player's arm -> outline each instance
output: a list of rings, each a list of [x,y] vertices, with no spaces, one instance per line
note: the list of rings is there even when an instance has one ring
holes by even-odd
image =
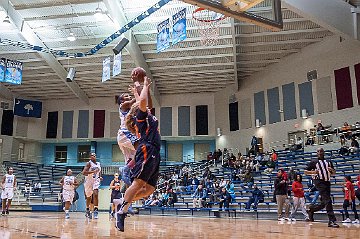
[[[110,184],[110,189],[114,189],[115,188],[114,184],[114,180],[112,180]]]
[[[147,111],[148,101],[148,95],[149,87],[151,83],[150,79],[146,77],[145,77],[144,81],[144,85],[140,95],[139,102],[139,108],[142,112],[146,112]]]
[[[1,183],[1,187],[4,188],[5,180],[6,180],[6,176],[3,176]]]
[[[14,176],[13,188],[16,189],[16,176]]]
[[[125,111],[131,107],[131,105],[135,103],[136,102],[136,98],[133,99],[129,101],[126,101],[121,104],[120,109],[123,111]]]
[[[64,175],[59,182],[59,183],[62,187],[64,184]]]
[[[152,99],[150,92],[150,86],[148,89],[148,108],[151,109],[153,108],[153,104]]]
[[[336,171],[334,167],[332,162],[329,162],[330,166],[329,164],[330,168],[329,166],[328,171],[330,172],[331,176],[334,176],[336,173]]]
[[[82,174],[86,176],[90,174],[94,173],[94,171],[90,171],[90,163],[88,162],[85,166],[82,172]]]
[[[75,177],[74,180],[74,184],[73,182],[74,187],[80,186],[79,185],[79,183],[77,179]]]

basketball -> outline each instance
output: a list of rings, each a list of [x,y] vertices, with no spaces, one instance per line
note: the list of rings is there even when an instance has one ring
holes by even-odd
[[[133,69],[131,73],[131,78],[133,82],[137,82],[142,83],[144,82],[144,78],[146,77],[146,72],[143,68],[139,67],[137,67]]]

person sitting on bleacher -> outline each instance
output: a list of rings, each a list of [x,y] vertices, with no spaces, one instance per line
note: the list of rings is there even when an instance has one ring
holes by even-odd
[[[178,202],[177,194],[174,192],[172,188],[171,187],[168,191],[168,195],[167,204],[166,202],[167,207],[175,206],[174,205],[174,203]]]
[[[193,195],[193,208],[200,208],[205,207],[206,200],[207,196],[207,192],[205,188],[203,188],[203,185],[199,184],[194,194]]]
[[[253,208],[256,212],[257,208],[259,202],[260,203],[264,202],[264,193],[258,188],[256,184],[254,184],[254,188],[251,193],[253,193],[252,194],[249,199],[247,203],[246,204],[245,208],[246,210],[250,210],[251,204],[254,203]]]
[[[235,202],[236,194],[235,196],[235,191],[234,187],[235,187],[233,182],[228,180],[226,180],[226,185],[225,187],[226,189],[229,193],[231,197],[231,202]]]
[[[357,154],[359,151],[359,144],[357,140],[356,141],[355,137],[352,137],[351,140],[351,147],[349,149],[350,153],[355,154]]]
[[[305,192],[305,197],[308,203],[312,204],[316,204],[317,200],[319,197],[319,192],[315,186],[312,178],[309,178],[309,180],[307,184],[308,188],[307,192]],[[314,195],[314,197],[312,198],[309,196]]]
[[[241,184],[240,185],[243,189],[247,189],[247,188],[251,189],[254,183],[254,179],[252,175],[251,170],[247,170],[244,176]]]
[[[346,122],[344,122],[343,127],[342,125],[341,131],[346,139],[348,140],[351,139],[352,132],[351,131],[351,126]]]
[[[199,184],[199,181],[195,175],[193,175],[192,178],[189,178],[188,188],[189,189],[187,190],[192,192],[196,190]]]
[[[222,211],[222,207],[224,206],[224,208],[226,211],[229,207],[230,201],[231,203],[231,196],[228,191],[227,191],[225,187],[224,186],[221,190],[221,192],[219,196],[219,202],[220,200],[219,205],[220,211]]]

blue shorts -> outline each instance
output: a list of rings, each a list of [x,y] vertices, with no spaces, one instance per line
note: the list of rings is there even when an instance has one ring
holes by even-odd
[[[157,147],[151,144],[141,144],[137,149],[135,160],[135,166],[131,169],[132,175],[132,179],[138,178],[144,181],[151,186],[156,187],[157,181],[159,176],[160,156],[160,151],[159,147]]]
[[[121,190],[113,190],[111,194],[111,203],[113,203],[113,200],[116,199],[121,199],[122,197]]]
[[[135,144],[135,141],[136,143],[139,139],[129,131],[127,130],[122,130],[122,131],[126,137],[130,140],[133,145]]]

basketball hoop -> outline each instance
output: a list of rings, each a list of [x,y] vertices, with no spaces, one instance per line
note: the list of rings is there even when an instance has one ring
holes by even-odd
[[[195,9],[192,16],[196,23],[197,24],[201,40],[201,44],[204,46],[210,46],[217,45],[219,40],[219,33],[220,25],[225,18],[226,18],[225,15],[221,14],[208,10],[204,8],[198,8],[196,9]]]

